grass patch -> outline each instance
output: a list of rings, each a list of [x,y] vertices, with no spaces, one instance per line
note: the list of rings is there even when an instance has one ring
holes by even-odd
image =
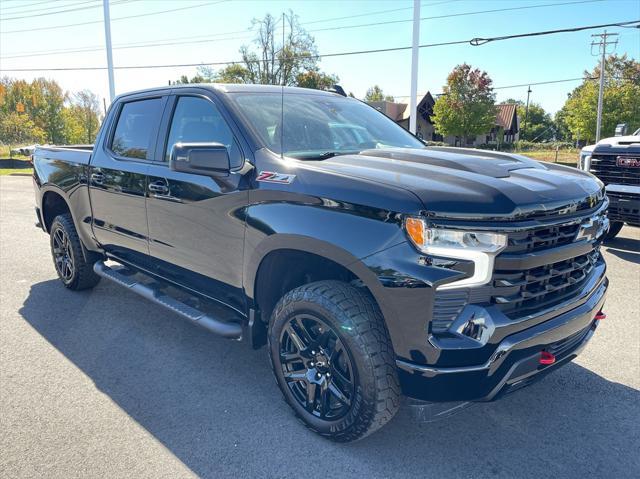
[[[5,169],[0,168],[0,176],[21,175],[19,176],[26,175],[32,175],[33,173],[33,169],[29,168],[24,169],[4,168]]]
[[[562,149],[557,152],[557,160],[556,157],[556,149],[551,149],[547,150],[534,150],[513,152],[539,161],[551,162],[567,166],[576,167],[577,163],[578,155],[579,154],[577,149]]]

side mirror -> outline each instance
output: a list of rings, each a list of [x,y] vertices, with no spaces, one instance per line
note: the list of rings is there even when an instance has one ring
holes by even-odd
[[[170,170],[202,175],[215,176],[229,173],[230,167],[229,153],[225,145],[218,143],[177,143],[173,145],[170,156]]]

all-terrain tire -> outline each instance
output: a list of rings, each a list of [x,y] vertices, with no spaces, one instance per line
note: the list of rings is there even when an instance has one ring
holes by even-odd
[[[605,241],[614,239],[619,233],[624,225],[624,222],[616,221],[612,221],[614,222],[611,222],[609,230],[605,236]]]
[[[308,284],[297,288],[285,294],[276,305],[271,316],[268,335],[270,358],[276,381],[289,405],[308,428],[321,435],[337,442],[348,442],[361,439],[380,428],[393,418],[399,408],[401,392],[395,362],[395,355],[383,317],[376,303],[368,292],[339,281],[327,280]],[[352,374],[355,383],[348,411],[342,417],[332,420],[319,417],[298,400],[284,376],[286,367],[282,363],[282,350],[283,332],[301,315],[317,319],[324,325],[328,325],[341,342],[341,350],[345,350],[354,370]]]
[[[89,251],[86,258],[71,215],[67,213],[55,217],[52,223],[50,231],[50,245],[55,268],[59,278],[66,288],[77,291],[92,288],[99,282],[100,278],[93,270],[93,265],[99,258]]]

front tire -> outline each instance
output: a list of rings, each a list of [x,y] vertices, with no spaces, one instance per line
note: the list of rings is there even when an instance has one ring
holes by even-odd
[[[367,292],[338,281],[320,281],[297,288],[289,292],[278,302],[271,316],[269,332],[269,350],[272,367],[278,384],[286,400],[305,425],[315,432],[334,441],[347,442],[360,439],[374,432],[393,418],[399,407],[400,389],[391,342],[381,313],[374,300]]]
[[[92,288],[99,282],[100,278],[93,270],[93,265],[97,259],[88,251],[86,259],[71,215],[67,213],[55,217],[52,223],[50,231],[50,245],[55,268],[59,278],[66,288],[73,290],[80,290]]]

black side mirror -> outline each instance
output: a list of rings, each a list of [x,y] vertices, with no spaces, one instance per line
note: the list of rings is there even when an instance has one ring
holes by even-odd
[[[177,143],[173,145],[170,157],[170,170],[212,176],[217,176],[230,173],[230,162],[228,149],[224,144],[213,143]]]

